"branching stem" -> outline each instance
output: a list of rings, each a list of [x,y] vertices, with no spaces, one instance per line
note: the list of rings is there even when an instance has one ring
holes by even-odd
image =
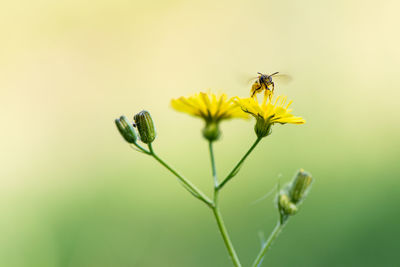
[[[219,190],[231,179],[236,175],[239,169],[243,163],[262,139],[262,137],[258,137],[251,147],[250,148],[246,153],[227,176],[218,186],[218,190]]]
[[[237,173],[242,164],[251,153],[261,140],[263,138],[257,138],[251,147],[235,166],[223,181],[219,184],[217,173],[213,148],[213,142],[209,141],[209,149],[214,187],[214,193],[213,200],[211,200],[200,190],[188,180],[176,171],[156,154],[151,144],[148,143],[149,151],[137,145],[138,148],[143,152],[151,156],[178,178],[178,179],[182,184],[184,188],[197,198],[206,204],[212,211],[217,223],[218,228],[223,239],[231,259],[235,267],[241,267],[241,264],[237,254],[231,241],[218,206],[218,198],[219,192],[227,182],[233,178]],[[284,225],[279,221],[277,225],[266,242],[263,245],[252,267],[259,267],[266,252],[267,252],[273,241],[278,235]]]
[[[211,160],[212,173],[214,181],[214,207],[212,208],[214,216],[216,220],[218,227],[219,230],[229,254],[233,264],[237,267],[241,267],[241,264],[233,245],[231,241],[220,212],[218,206],[218,195],[219,191],[218,184],[218,180],[217,173],[215,165],[215,159],[213,149],[213,143],[211,140],[209,143],[210,158]]]
[[[184,187],[186,189],[194,196],[204,202],[207,206],[212,207],[214,206],[213,202],[199,189],[188,180],[177,172],[158,156],[155,153],[151,144],[152,143],[148,144],[150,155],[154,158],[162,165],[177,177]]]

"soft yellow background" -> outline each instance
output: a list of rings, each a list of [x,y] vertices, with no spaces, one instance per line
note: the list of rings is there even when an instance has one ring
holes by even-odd
[[[169,106],[170,99],[210,88],[245,97],[250,89],[246,80],[257,72],[286,72],[295,78],[289,85],[277,84],[276,90],[294,100],[294,113],[308,119],[304,126],[275,126],[272,134],[255,150],[238,175],[224,190],[220,197],[226,223],[244,266],[251,264],[259,248],[258,231],[270,232],[277,218],[272,197],[253,204],[275,185],[279,176],[287,182],[300,166],[312,172],[316,180],[312,191],[299,214],[293,217],[264,262],[264,266],[393,266],[398,263],[399,217],[399,122],[400,4],[395,1],[141,1],[16,0],[2,2],[0,12],[0,117],[2,125],[0,136],[0,267],[175,266],[231,266],[210,212],[182,189],[173,176],[149,158],[130,149],[116,131],[113,120],[123,113],[129,117],[145,108],[152,113],[159,134],[154,144],[157,152],[209,194],[212,186],[206,142],[200,137],[201,121],[173,111]],[[224,137],[215,147],[220,176],[225,175],[254,140],[253,122],[231,121],[222,125]]]

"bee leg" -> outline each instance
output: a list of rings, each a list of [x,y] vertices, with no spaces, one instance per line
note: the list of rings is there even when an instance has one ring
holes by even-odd
[[[258,93],[262,87],[259,83],[254,83],[251,90],[251,97],[254,97],[256,93]]]
[[[264,98],[269,99],[271,100],[272,96],[272,94],[270,90],[268,89],[269,90],[265,90],[264,93]]]

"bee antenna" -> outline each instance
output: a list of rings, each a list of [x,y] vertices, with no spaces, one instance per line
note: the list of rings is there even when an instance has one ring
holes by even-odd
[[[269,76],[272,76],[278,74],[280,72],[274,72],[274,73]]]

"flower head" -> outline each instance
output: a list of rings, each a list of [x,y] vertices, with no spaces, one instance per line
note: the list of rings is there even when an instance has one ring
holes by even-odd
[[[207,93],[201,92],[188,97],[181,97],[177,99],[173,99],[171,102],[172,107],[176,110],[182,112],[204,119],[206,126],[203,131],[203,136],[209,140],[217,140],[220,134],[218,125],[220,121],[235,118],[247,118],[248,116],[243,112],[238,104],[232,98],[228,98],[226,94],[217,95],[209,92]]]
[[[176,110],[182,112],[187,113],[191,115],[203,118],[207,122],[218,122],[225,119],[238,118],[246,118],[247,116],[243,113],[238,105],[233,100],[233,98],[228,99],[227,94],[222,94],[218,96],[216,94],[210,93],[201,92],[194,95],[187,97],[181,97],[177,99],[173,99],[171,102],[172,107]]]
[[[304,118],[294,116],[289,108],[292,102],[292,101],[287,102],[287,96],[277,96],[275,100],[271,97],[265,95],[261,104],[258,102],[257,98],[252,97],[248,98],[236,98],[236,101],[240,106],[243,111],[250,114],[256,118],[257,122],[255,128],[256,133],[258,137],[265,137],[271,133],[271,126],[276,123],[283,124],[289,123],[294,124],[304,124],[305,122]]]

